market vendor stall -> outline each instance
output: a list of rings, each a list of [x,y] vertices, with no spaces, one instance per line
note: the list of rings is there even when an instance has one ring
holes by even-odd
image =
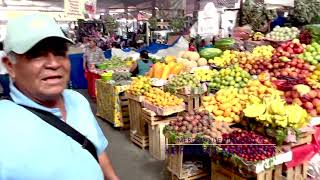
[[[128,85],[118,86],[113,84],[109,82],[106,82],[102,80],[97,80],[96,84],[97,88],[97,116],[98,116],[109,122],[113,124],[114,127],[128,128],[129,127],[129,123],[128,100],[124,93],[124,91],[128,89]]]
[[[88,74],[87,77],[88,78],[89,76],[89,79],[86,79],[84,70],[83,69],[83,54],[81,53],[77,54],[69,54],[69,58],[71,66],[70,83],[72,88],[75,89],[85,89],[89,87],[90,89],[90,96],[93,97],[95,96],[92,89],[93,87],[94,82],[94,78],[92,77],[97,77],[92,74]],[[107,59],[111,58],[111,50],[107,50],[109,51],[105,51],[104,54]]]

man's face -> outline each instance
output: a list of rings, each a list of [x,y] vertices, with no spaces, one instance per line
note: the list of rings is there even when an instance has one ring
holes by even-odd
[[[47,38],[39,43],[25,54],[16,56],[16,64],[9,63],[11,62],[6,63],[8,67],[9,72],[17,87],[21,91],[34,98],[45,101],[49,100],[53,100],[61,95],[67,84],[69,80],[70,69],[70,65],[69,61],[67,57],[67,46],[62,39],[52,38]]]

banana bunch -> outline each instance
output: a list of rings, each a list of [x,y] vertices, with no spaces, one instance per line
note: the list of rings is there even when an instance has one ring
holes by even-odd
[[[265,35],[260,32],[256,32],[253,36],[253,38],[252,36],[253,41],[259,41],[263,40],[265,36],[263,36]]]
[[[306,126],[310,119],[310,117],[305,109],[296,104],[294,104],[292,105],[287,106],[286,111],[286,112],[288,119],[288,123],[289,123],[291,127],[298,128]]]
[[[284,100],[278,95],[273,95],[264,99],[262,103],[258,104],[257,103],[249,105],[243,110],[245,117],[255,118],[259,121],[265,124],[265,126],[271,126],[275,127],[279,126],[285,128],[289,127],[296,128],[300,128],[305,126],[309,121],[310,117],[305,109],[296,104],[290,105],[286,105]]]

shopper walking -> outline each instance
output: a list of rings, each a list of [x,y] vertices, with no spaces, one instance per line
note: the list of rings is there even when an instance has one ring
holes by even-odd
[[[70,68],[70,63],[67,57],[68,43],[72,41],[64,36],[56,22],[51,18],[41,15],[29,15],[9,20],[7,27],[7,35],[4,42],[4,48],[7,56],[2,59],[11,77],[10,90],[11,100],[0,100],[0,140],[1,144],[0,153],[0,179],[31,180],[39,179],[52,180],[73,180],[77,179],[86,180],[101,180],[105,179],[118,180],[107,155],[105,151],[108,143],[99,126],[92,112],[88,101],[80,94],[72,90],[66,90],[65,88],[69,80]]]
[[[2,87],[3,91],[2,95],[4,99],[5,98],[9,96],[9,91],[10,93],[9,86],[9,76],[6,69],[3,64],[2,62],[2,58],[5,56],[5,52],[3,50],[3,44],[4,43],[0,42],[0,84]]]

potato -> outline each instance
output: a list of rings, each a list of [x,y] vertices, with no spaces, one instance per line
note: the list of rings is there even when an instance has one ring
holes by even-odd
[[[179,131],[179,126],[174,126],[174,130],[177,131]]]
[[[187,128],[190,132],[193,128],[193,125],[192,124],[188,124],[187,127]]]
[[[180,129],[181,132],[185,132],[187,130],[186,126],[181,126]]]

